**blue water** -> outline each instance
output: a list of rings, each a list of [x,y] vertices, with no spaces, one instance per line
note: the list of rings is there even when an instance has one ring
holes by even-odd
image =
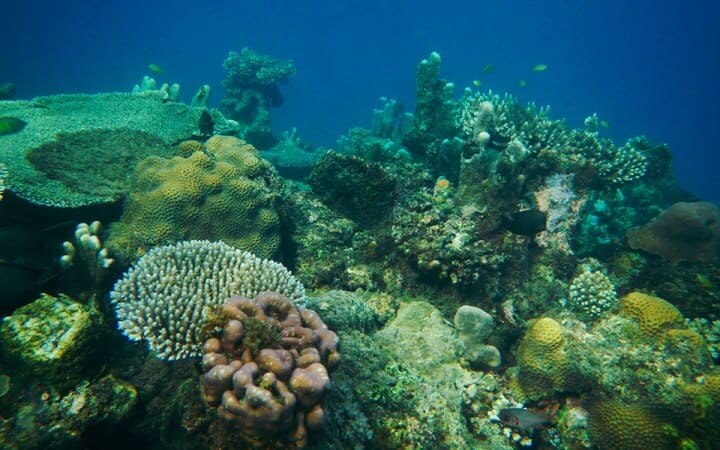
[[[720,119],[720,1],[583,0],[567,1],[330,1],[171,1],[2,1],[0,11],[0,82],[15,81],[19,98],[70,92],[129,91],[147,72],[148,63],[160,64],[166,71],[157,80],[182,83],[186,101],[202,83],[212,85],[215,105],[222,96],[223,61],[229,51],[247,46],[259,52],[294,60],[299,73],[284,89],[286,103],[273,114],[276,131],[296,127],[301,136],[315,145],[331,146],[350,126],[369,126],[371,108],[379,106],[379,96],[395,97],[412,109],[415,65],[435,49],[443,56],[443,77],[456,83],[458,93],[475,79],[483,81],[483,88],[512,92],[527,101],[551,105],[555,117],[565,117],[576,127],[593,111],[612,126],[606,132],[618,141],[639,133],[672,146],[676,171],[682,185],[700,197],[720,202],[720,183],[716,174],[720,161],[717,131]],[[547,64],[548,71],[536,74],[529,69],[536,64]],[[485,75],[481,68],[493,63],[495,71]],[[517,86],[520,79],[527,81],[525,89]]]

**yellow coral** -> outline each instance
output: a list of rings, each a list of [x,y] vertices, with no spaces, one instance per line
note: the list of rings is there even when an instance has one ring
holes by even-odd
[[[620,314],[627,317],[637,320],[643,333],[652,339],[656,339],[670,329],[675,328],[679,329],[684,328],[684,323],[682,314],[670,303],[658,297],[638,292],[632,292],[623,297],[621,304]]]
[[[627,405],[617,400],[595,399],[588,404],[589,417],[589,431],[593,442],[602,450],[656,450],[675,449],[677,439],[674,435],[678,432],[675,428],[652,413],[650,409],[637,405]]]
[[[201,152],[205,149],[201,142],[194,140],[185,140],[187,141],[180,142],[177,147],[177,155],[181,157],[186,157],[190,156],[196,152]]]
[[[274,207],[272,190],[267,180],[272,178],[272,167],[259,157],[259,153],[251,146],[233,137],[220,136],[208,139],[207,152],[196,151],[186,158],[176,156],[169,159],[153,157],[141,162],[136,169],[135,179],[126,210],[121,220],[122,226],[114,227],[107,245],[128,260],[135,259],[141,248],[191,239],[223,240],[233,246],[250,251],[264,258],[271,258],[279,247],[279,217]],[[122,243],[119,249],[113,242]],[[120,236],[129,233],[132,237]]]
[[[518,382],[523,394],[530,399],[534,399],[551,395],[557,390],[562,390],[567,386],[571,370],[570,361],[564,349],[565,339],[562,334],[562,326],[552,318],[541,318],[532,325],[520,342],[517,353],[518,373]]]

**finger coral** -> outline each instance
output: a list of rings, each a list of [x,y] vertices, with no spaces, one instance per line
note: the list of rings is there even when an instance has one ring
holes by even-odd
[[[110,297],[118,319],[118,327],[132,340],[147,340],[150,348],[157,353],[160,358],[172,360],[198,356],[202,353],[202,331],[208,307],[216,306],[232,295],[254,296],[265,291],[279,292],[296,301],[302,300],[305,294],[303,286],[281,264],[260,258],[220,242],[198,241],[187,241],[155,248],[142,257],[115,285]]]
[[[324,422],[323,400],[330,383],[328,372],[335,368],[339,361],[338,338],[312,310],[298,310],[289,298],[273,292],[266,292],[253,299],[233,295],[220,309],[219,314],[226,319],[221,336],[208,339],[204,344],[202,391],[206,404],[217,408],[220,416],[240,429],[243,438],[252,446],[268,448],[280,445],[284,448],[301,448],[305,446],[308,432],[320,431]],[[276,339],[265,341],[261,350],[247,342],[257,341],[258,321],[276,332]]]

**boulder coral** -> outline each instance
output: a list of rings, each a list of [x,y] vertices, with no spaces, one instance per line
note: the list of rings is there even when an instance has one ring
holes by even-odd
[[[624,316],[637,320],[643,333],[651,339],[656,339],[663,336],[668,331],[675,328],[681,329],[685,328],[683,316],[678,309],[670,303],[661,298],[638,292],[631,292],[621,299],[620,314]]]
[[[216,407],[220,417],[235,425],[246,442],[257,447],[270,448],[279,444],[285,448],[302,448],[306,445],[308,433],[317,432],[323,428],[325,414],[323,400],[330,383],[328,373],[339,364],[338,336],[328,329],[317,313],[308,309],[297,309],[289,298],[276,293],[266,292],[253,299],[236,296],[230,298],[219,310],[219,316],[225,320],[221,336],[208,339],[204,345],[202,389],[203,398],[209,406]],[[260,348],[248,345],[249,340],[257,342],[259,333],[264,334]]]
[[[571,360],[565,350],[566,341],[563,332],[562,326],[555,319],[544,317],[533,323],[521,341],[517,350],[517,362],[518,366],[517,379],[522,395],[532,400],[552,395],[556,391],[563,391],[568,385],[572,370]]]
[[[108,245],[114,253],[131,261],[151,247],[191,239],[222,240],[231,245],[265,258],[274,257],[280,245],[279,217],[275,205],[277,177],[270,164],[261,158],[252,146],[234,137],[216,136],[209,139],[201,150],[194,151],[186,157],[176,156],[172,158],[150,157],[141,162],[136,169],[131,193],[121,220],[112,227]],[[187,154],[191,150],[199,148],[197,144],[182,144],[178,151]]]
[[[627,234],[628,245],[634,249],[639,249],[664,258],[670,261],[685,260],[703,263],[711,263],[720,260],[720,209],[712,203],[706,202],[679,202],[674,204],[661,213],[645,226],[630,230]]]

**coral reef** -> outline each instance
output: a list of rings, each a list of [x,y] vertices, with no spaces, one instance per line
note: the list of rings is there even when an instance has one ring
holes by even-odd
[[[637,320],[643,333],[649,337],[655,339],[659,338],[665,332],[673,328],[685,328],[682,314],[670,303],[658,297],[638,292],[631,292],[622,298],[620,305],[620,314],[624,316]]]
[[[334,152],[327,152],[314,167],[307,180],[314,192],[321,200],[340,213],[356,221],[365,223],[377,221],[387,216],[395,201],[397,193],[395,179],[382,168],[379,164],[368,162],[353,156],[347,156]]]
[[[329,385],[329,373],[339,364],[338,337],[324,323],[314,311],[307,309],[298,310],[288,298],[276,293],[268,292],[251,299],[233,296],[221,307],[220,314],[227,319],[221,336],[208,339],[204,345],[202,390],[204,399],[210,406],[217,407],[220,416],[240,429],[243,439],[255,446],[273,447],[282,442],[283,448],[304,448],[307,442],[308,434],[322,430],[325,415],[323,400]],[[276,333],[276,339],[259,345],[248,344],[257,338],[259,323]]]
[[[269,108],[282,105],[283,99],[278,85],[285,83],[295,74],[296,70],[291,61],[279,60],[269,56],[259,54],[247,48],[243,48],[240,53],[230,51],[224,63],[227,75],[222,83],[227,95],[221,100],[221,109],[228,117],[237,121],[241,124],[240,136],[260,149],[265,149],[273,146],[277,141],[270,127]]]
[[[631,230],[627,233],[628,245],[634,249],[640,249],[652,254],[659,255],[670,261],[685,260],[700,262],[717,262],[720,258],[720,209],[714,204],[707,202],[680,202],[671,206],[643,227]]]
[[[7,188],[20,197],[36,204],[63,207],[75,207],[116,201],[126,189],[125,176],[136,161],[155,153],[166,155],[168,146],[198,133],[198,121],[202,111],[179,103],[163,102],[161,93],[150,93],[142,95],[110,93],[91,95],[64,95],[36,98],[29,101],[13,101],[0,103],[0,116],[15,116],[29,123],[21,132],[3,137],[3,144],[0,148],[0,158],[8,168]],[[217,112],[213,112],[214,122],[225,123],[225,119]],[[95,145],[99,141],[108,145]]]
[[[5,189],[5,180],[7,176],[7,170],[4,165],[4,164],[0,163],[0,200],[2,200],[4,191]]]
[[[202,146],[191,142],[180,145],[179,152],[185,154],[196,148],[200,148],[186,157],[177,156],[170,159],[151,157],[141,162],[136,169],[125,211],[120,221],[113,225],[107,245],[115,254],[130,262],[152,246],[193,239],[223,240],[229,244],[268,259],[276,256],[280,243],[279,216],[275,207],[278,185],[273,168],[262,159],[253,147],[236,138],[227,136],[213,136]]]
[[[262,259],[221,242],[197,241],[184,241],[176,244],[154,248],[138,260],[115,285],[110,297],[117,316],[119,328],[132,340],[147,340],[149,346],[160,358],[174,360],[200,355],[203,339],[203,329],[208,307],[216,306],[232,295],[251,297],[265,291],[274,291],[286,295],[294,301],[302,301],[305,295],[303,286],[279,263]]]

